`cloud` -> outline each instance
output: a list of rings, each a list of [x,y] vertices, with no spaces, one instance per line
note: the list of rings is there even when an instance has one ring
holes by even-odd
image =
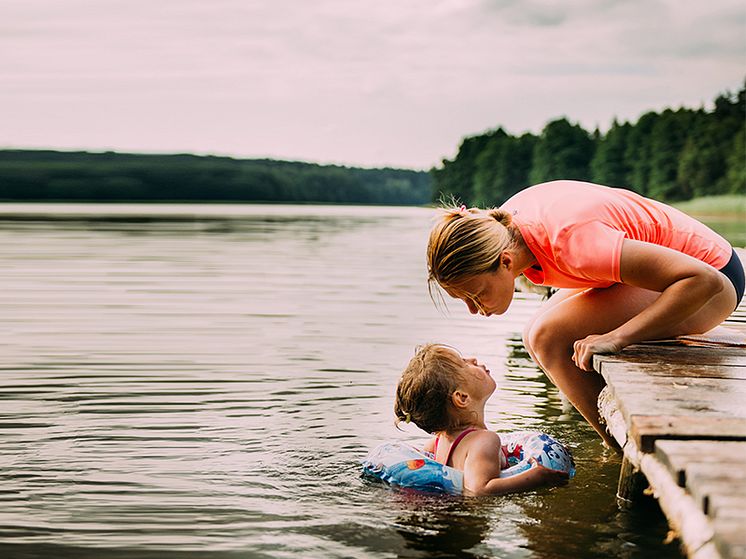
[[[708,102],[724,88],[739,87],[743,77],[745,9],[740,0],[711,0],[704,4],[688,0],[571,0],[550,3],[537,0],[410,0],[344,1],[174,0],[153,3],[145,0],[67,0],[63,2],[6,0],[0,40],[1,118],[0,145],[15,145],[215,152],[374,165],[428,166],[453,153],[462,136],[500,125],[514,132],[539,129],[551,118],[564,114],[588,127],[607,125],[615,115],[632,119],[646,110],[678,104]]]

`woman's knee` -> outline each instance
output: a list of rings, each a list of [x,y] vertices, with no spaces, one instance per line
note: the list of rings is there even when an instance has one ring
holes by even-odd
[[[524,327],[522,333],[522,338],[523,344],[525,348],[529,354],[533,359],[536,359],[531,345],[530,335],[531,329],[533,325],[534,320],[530,320]]]
[[[568,338],[566,329],[555,321],[544,317],[539,317],[523,330],[524,342],[529,351],[544,369],[551,368],[559,359],[568,360],[571,356],[572,341]]]
[[[558,328],[547,326],[548,322],[557,322],[557,308],[565,306],[569,300],[586,291],[585,289],[561,289],[545,302],[532,318],[527,322],[523,330],[522,335],[524,346],[535,363],[542,369],[552,382],[556,384],[547,364],[537,352],[535,346],[545,355],[544,360],[546,360],[547,348],[553,347],[556,343],[552,338],[552,333],[558,331]]]

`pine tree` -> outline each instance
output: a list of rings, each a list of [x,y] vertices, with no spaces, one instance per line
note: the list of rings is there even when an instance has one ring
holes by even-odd
[[[610,186],[627,187],[631,169],[626,156],[628,140],[632,127],[629,123],[619,124],[615,118],[608,133],[599,139],[595,153],[591,163],[591,177],[594,182]]]
[[[642,116],[632,128],[627,139],[627,146],[625,152],[625,160],[630,163],[630,171],[626,183],[635,191],[641,194],[648,194],[652,150],[651,139],[652,130],[660,116],[654,112],[648,112]]]
[[[726,192],[739,195],[746,195],[746,127],[741,127],[739,131],[734,138],[731,150],[727,157],[726,161],[727,169],[725,177],[725,181],[728,187]]]
[[[686,109],[675,111],[667,109],[660,116],[652,128],[650,139],[651,143],[649,184],[648,193],[653,198],[664,200],[685,200],[692,197],[692,193],[685,184],[677,183],[679,160],[688,138],[688,134],[695,119],[696,112]]]
[[[578,125],[573,125],[567,119],[563,118],[551,122],[545,127],[534,149],[533,164],[529,177],[532,183],[539,183],[559,179],[590,180],[590,162],[593,156],[595,145],[588,132]]]
[[[443,168],[432,170],[433,182],[433,200],[438,201],[444,198],[452,197],[465,203],[470,203],[474,197],[474,176],[476,168],[476,160],[490,140],[490,134],[466,137],[459,147],[458,155],[452,160],[443,160]]]
[[[477,169],[475,175],[475,204],[483,206],[498,206],[511,196],[529,185],[529,172],[531,168],[533,151],[537,138],[531,134],[525,134],[520,137],[513,137],[500,130],[492,137],[484,150],[476,160]]]

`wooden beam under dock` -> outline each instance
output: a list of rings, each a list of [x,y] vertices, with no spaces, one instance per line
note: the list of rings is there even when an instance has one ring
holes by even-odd
[[[622,447],[624,455],[617,495],[621,503],[631,506],[645,488],[656,497],[672,529],[679,538],[688,557],[695,559],[746,559],[746,346],[706,344],[699,340],[700,345],[654,343],[631,346],[617,355],[594,355],[594,366],[607,383],[599,398],[599,410],[608,430]],[[746,297],[724,325],[746,335]],[[737,249],[740,259],[746,263],[746,249]]]

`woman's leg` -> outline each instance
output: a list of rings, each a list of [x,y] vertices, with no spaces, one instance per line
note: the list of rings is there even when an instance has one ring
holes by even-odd
[[[524,346],[531,357],[537,365],[541,366],[530,344],[529,334],[536,320],[547,311],[568,298],[586,291],[586,289],[560,289],[552,295],[549,299],[544,302],[538,310],[528,321],[524,326],[522,337]],[[553,381],[550,375],[544,370],[545,374]]]
[[[577,368],[572,360],[574,342],[591,334],[601,334],[613,330],[640,312],[654,302],[659,293],[620,284],[604,289],[592,289],[579,292],[570,292],[552,305],[545,305],[532,320],[524,335],[530,354],[552,381],[568,398],[578,410],[610,446],[618,448],[616,443],[600,424],[597,403],[598,396],[605,383],[600,375]],[[722,294],[715,297],[700,311],[683,323],[672,325],[665,337],[704,332],[720,324],[730,313],[728,296]]]

